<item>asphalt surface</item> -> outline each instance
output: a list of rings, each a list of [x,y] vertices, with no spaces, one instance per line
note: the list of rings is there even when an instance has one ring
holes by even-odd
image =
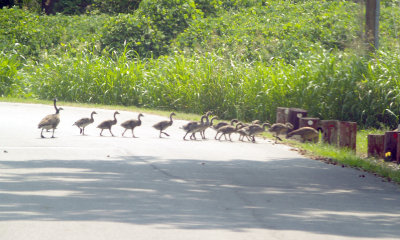
[[[82,117],[88,117],[93,109],[66,107],[61,112],[61,121],[53,139],[49,138],[42,139],[37,125],[44,116],[55,112],[51,105],[0,103],[0,240],[50,240],[161,239],[165,240],[194,239],[308,239],[400,239],[400,195],[399,186],[358,170],[330,165],[303,157],[287,146],[258,138],[257,143],[237,142],[237,135],[234,142],[218,141],[213,139],[215,132],[209,128],[206,132],[207,140],[183,141],[182,121],[174,121],[173,126],[166,130],[172,136],[159,139],[158,132],[150,126],[166,117],[144,114],[143,125],[135,130],[136,138],[120,136],[123,130],[118,123],[113,129],[114,137],[104,130],[104,137],[100,137],[96,126],[103,120],[112,119],[113,111],[96,109],[95,123],[87,127],[85,136],[79,135],[79,129],[71,124]],[[118,122],[137,117],[137,113],[120,111]]]

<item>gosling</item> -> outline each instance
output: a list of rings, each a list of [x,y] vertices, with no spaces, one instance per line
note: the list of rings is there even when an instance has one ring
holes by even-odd
[[[128,120],[122,123],[121,124],[122,127],[125,128],[124,133],[123,131],[122,136],[124,136],[125,132],[130,129],[132,133],[132,137],[135,138],[137,137],[134,134],[134,128],[135,128],[142,125],[141,124],[142,122],[140,118],[145,116],[141,113],[139,113],[138,118],[137,120],[134,119]]]
[[[114,137],[114,136],[111,130],[112,126],[116,124],[117,122],[116,115],[120,113],[117,111],[115,111],[114,114],[114,120],[108,120],[104,121],[96,127],[101,129],[100,136],[104,136],[102,134],[103,130],[108,129],[113,137]]]
[[[170,119],[169,121],[167,120],[159,122],[153,125],[153,128],[160,131],[159,136],[160,139],[162,136],[162,134],[166,134],[164,135],[168,136],[170,135],[163,131],[173,124],[173,121],[172,116],[176,115],[173,111],[170,115]]]
[[[82,118],[76,121],[72,126],[76,125],[80,130],[80,134],[85,135],[84,130],[85,132],[85,127],[93,123],[94,121],[93,115],[98,113],[94,112],[96,111],[93,111],[90,118]]]
[[[278,136],[281,135],[286,134],[289,130],[293,129],[293,125],[290,123],[282,124],[284,123],[275,123],[269,128],[269,132],[276,133],[273,135],[275,138],[275,143],[277,143],[278,138],[281,142],[283,140]]]
[[[300,136],[301,138],[301,142],[305,142],[308,141],[312,142],[317,143],[319,139],[319,135],[318,131],[313,128],[309,127],[302,127],[287,134],[286,138],[290,138],[294,136]]]

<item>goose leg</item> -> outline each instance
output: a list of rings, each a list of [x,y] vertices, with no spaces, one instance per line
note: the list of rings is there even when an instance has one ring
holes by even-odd
[[[220,142],[222,135],[224,135],[223,132],[218,139]]]
[[[171,136],[165,132],[161,132],[167,136]]]
[[[103,136],[102,133],[104,129],[101,129],[100,136]]]
[[[215,140],[217,140],[217,136],[219,132],[217,132],[215,136]],[[218,138],[218,140],[219,140],[219,139]]]
[[[125,129],[122,134],[123,137],[124,135],[127,130],[128,129]]]
[[[55,128],[53,128],[52,137],[50,138],[56,138],[54,136]]]
[[[226,136],[226,134],[223,134],[226,141],[228,140]]]
[[[83,126],[82,131],[82,135],[85,135],[84,130],[85,132],[85,128]]]
[[[184,135],[183,140],[187,140],[185,138],[189,132],[188,132]]]
[[[134,135],[134,129],[132,127],[132,137],[135,138],[137,137]]]
[[[195,136],[196,132],[194,132],[193,134],[192,132],[191,139],[193,140],[197,140]],[[193,138],[192,139],[192,137],[193,137]]]
[[[112,132],[110,127],[109,130],[112,136],[114,137],[113,133]]]
[[[82,128],[79,127],[80,131],[80,134],[82,134]]]
[[[44,128],[42,128],[41,133],[41,138],[46,138],[43,136],[43,132]]]

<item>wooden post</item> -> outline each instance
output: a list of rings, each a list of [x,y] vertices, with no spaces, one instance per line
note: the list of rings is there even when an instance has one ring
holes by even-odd
[[[385,135],[371,134],[369,134],[368,137],[368,157],[373,157],[384,158],[384,145]]]
[[[388,161],[393,161],[397,159],[396,157],[397,155],[398,136],[398,132],[396,131],[387,131],[389,132],[385,132],[384,149],[384,153],[385,155],[388,151],[389,152],[391,153],[391,157],[389,158]],[[385,157],[385,160],[387,160],[387,159]]]
[[[321,120],[321,127],[323,134],[323,141],[329,144],[337,146],[338,144],[339,123],[339,121],[337,120]]]
[[[276,119],[276,123],[282,123],[284,124],[288,122],[289,110],[289,108],[283,107],[278,107],[277,110]]]
[[[299,128],[300,117],[301,118],[306,117],[307,115],[307,111],[303,109],[295,108],[290,108],[289,111],[288,122],[289,122],[294,126],[293,130],[295,130]]]
[[[357,128],[357,123],[355,122],[348,122],[342,121],[340,122],[339,123],[339,147],[346,147],[353,150],[356,150],[356,146]]]
[[[395,160],[396,158],[396,163],[399,164],[400,164],[400,141],[397,141],[397,150],[396,157]]]
[[[302,117],[304,118],[300,118],[299,124],[299,128],[306,127],[311,127],[317,130],[320,125],[320,119],[318,118],[306,117]]]

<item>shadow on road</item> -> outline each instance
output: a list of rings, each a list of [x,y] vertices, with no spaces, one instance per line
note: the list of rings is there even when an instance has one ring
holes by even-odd
[[[359,180],[356,186],[348,184],[345,178],[357,178],[356,174],[349,173],[352,169],[342,169],[343,175],[338,175],[338,171],[332,171],[333,166],[328,165],[322,166],[315,162],[303,159],[267,161],[266,162],[237,160],[225,161],[211,161],[176,159],[158,159],[154,157],[134,156],[105,161],[69,160],[17,161],[0,161],[0,221],[23,220],[56,221],[107,221],[140,224],[163,224],[174,228],[195,229],[225,229],[233,231],[243,231],[254,228],[285,230],[297,230],[344,236],[380,238],[400,236],[399,192],[396,187],[389,184],[370,184],[380,180],[370,176]]]

